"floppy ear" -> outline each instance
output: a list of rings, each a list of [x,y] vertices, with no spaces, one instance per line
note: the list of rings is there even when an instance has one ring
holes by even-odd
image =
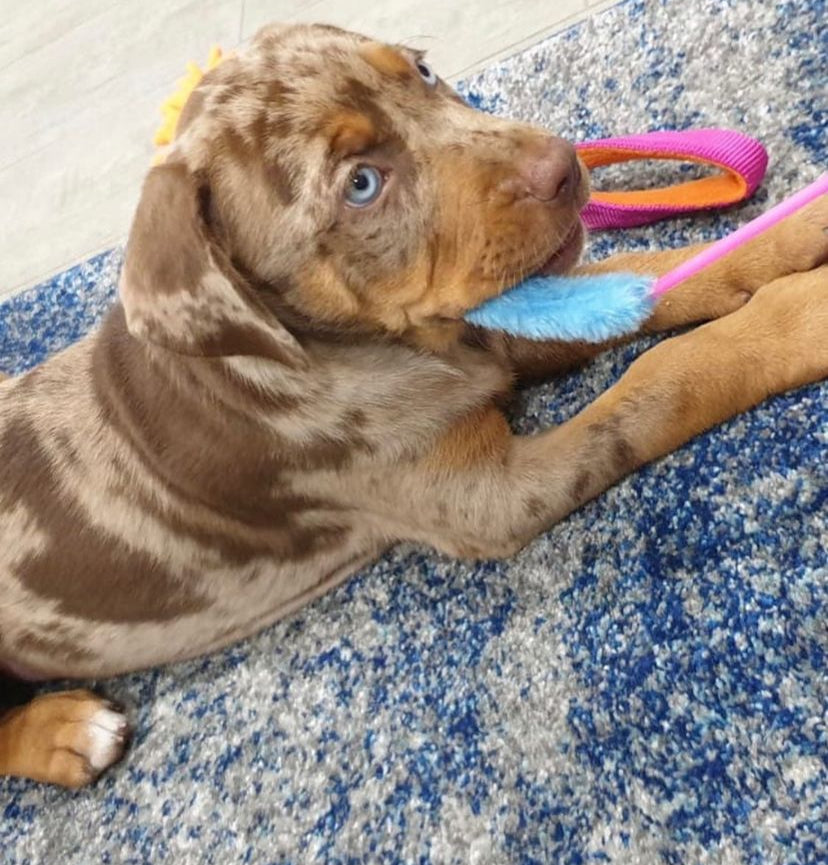
[[[214,357],[238,355],[267,357],[294,367],[306,366],[307,359],[299,343],[255,296],[218,244],[212,239],[202,211],[202,193],[195,177],[182,163],[157,165],[147,176],[129,237],[119,290],[129,331],[134,336],[182,354]]]

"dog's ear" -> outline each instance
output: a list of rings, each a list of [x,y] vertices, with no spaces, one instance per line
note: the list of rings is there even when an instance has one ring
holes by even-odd
[[[119,289],[129,331],[134,336],[182,354],[214,357],[239,355],[268,357],[293,367],[305,366],[307,359],[299,343],[258,299],[211,236],[204,214],[206,189],[183,164],[174,163],[157,166],[147,176],[129,238]]]

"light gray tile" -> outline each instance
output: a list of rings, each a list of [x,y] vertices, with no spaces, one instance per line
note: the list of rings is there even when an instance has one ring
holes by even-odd
[[[36,51],[43,50],[49,51],[52,44],[58,42],[73,30],[106,13],[112,6],[111,0],[50,0],[47,13],[44,13],[45,2],[21,2],[17,0],[0,0],[0,77],[4,68]]]
[[[490,0],[484,3],[472,3],[459,0],[423,0],[414,4],[409,0],[384,0],[380,3],[367,3],[362,0],[318,0],[306,3],[271,0],[246,0],[242,34],[247,39],[262,25],[273,20],[296,21],[323,21],[368,34],[384,40],[407,43],[427,49],[430,57],[442,75],[449,78],[503,49],[585,10],[587,0],[508,0]]]
[[[101,113],[97,126],[68,129],[64,137],[37,153],[26,156],[12,167],[0,170],[0,197],[14,206],[0,208],[0,298],[125,239],[144,175],[148,169],[153,153],[151,134],[154,121],[148,122],[164,92],[156,91],[129,105],[125,104]],[[136,123],[137,116],[145,119]]]
[[[43,149],[63,136],[65,124],[93,123],[100,110],[139,98],[150,89],[166,84],[169,89],[185,70],[187,60],[203,60],[213,42],[234,46],[238,36],[241,17],[241,0],[149,0],[143,3],[109,3],[106,13],[89,16],[55,38],[41,44],[0,71],[3,98],[0,102],[0,130],[14,129],[17,134],[0,137],[0,168],[12,165],[24,156]]]

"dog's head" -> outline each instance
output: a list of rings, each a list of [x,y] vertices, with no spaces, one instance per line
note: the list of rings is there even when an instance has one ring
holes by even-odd
[[[293,322],[305,329],[371,329],[398,334],[416,334],[461,319],[464,313],[534,272],[565,272],[580,255],[583,233],[578,214],[588,195],[588,182],[571,145],[537,128],[492,117],[471,109],[437,76],[419,53],[325,26],[273,27],[262,30],[247,53],[230,59],[208,74],[187,102],[167,161],[149,173],[130,237],[121,288],[129,329],[140,337],[183,353],[213,355],[264,355],[293,365],[305,362]]]

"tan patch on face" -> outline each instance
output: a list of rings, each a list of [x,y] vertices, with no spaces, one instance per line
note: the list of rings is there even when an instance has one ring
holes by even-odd
[[[463,314],[500,290],[502,283],[484,271],[481,262],[489,238],[497,239],[504,229],[499,223],[500,214],[492,208],[490,214],[478,205],[488,182],[478,167],[462,159],[443,159],[439,168],[437,186],[441,189],[430,240],[426,243],[416,261],[404,272],[398,273],[379,298],[388,308],[385,314],[386,321],[394,307],[402,316],[405,327],[420,332],[419,340],[425,345],[444,338],[446,321],[458,322]]]
[[[316,262],[314,266],[298,276],[296,281],[301,287],[302,307],[309,315],[327,322],[338,322],[347,323],[359,317],[361,309],[360,301],[346,286],[330,262]]]
[[[406,340],[413,345],[440,354],[446,353],[459,342],[467,327],[463,321],[444,320],[439,319],[427,324],[413,327],[406,335]]]
[[[331,150],[341,156],[348,156],[363,153],[377,142],[377,132],[370,118],[357,112],[344,111],[334,115],[327,123],[327,134],[331,142]]]
[[[511,432],[505,418],[501,412],[492,406],[485,406],[474,411],[453,425],[439,441],[427,458],[427,464],[437,470],[441,471],[468,470],[480,465],[503,461],[507,456],[511,439]]]
[[[371,66],[384,75],[396,78],[408,78],[413,77],[414,71],[409,61],[397,51],[389,46],[378,43],[371,43],[360,48],[359,53]]]
[[[434,237],[426,254],[430,260],[428,290],[405,312],[414,325],[424,326],[438,318],[460,319],[467,311],[515,284],[538,269],[577,227],[577,209],[574,204],[557,205],[529,198],[517,199],[508,187],[514,172],[513,160],[535,133],[515,129],[498,136],[497,131],[464,149],[437,154],[435,158],[436,213],[434,219]]]

